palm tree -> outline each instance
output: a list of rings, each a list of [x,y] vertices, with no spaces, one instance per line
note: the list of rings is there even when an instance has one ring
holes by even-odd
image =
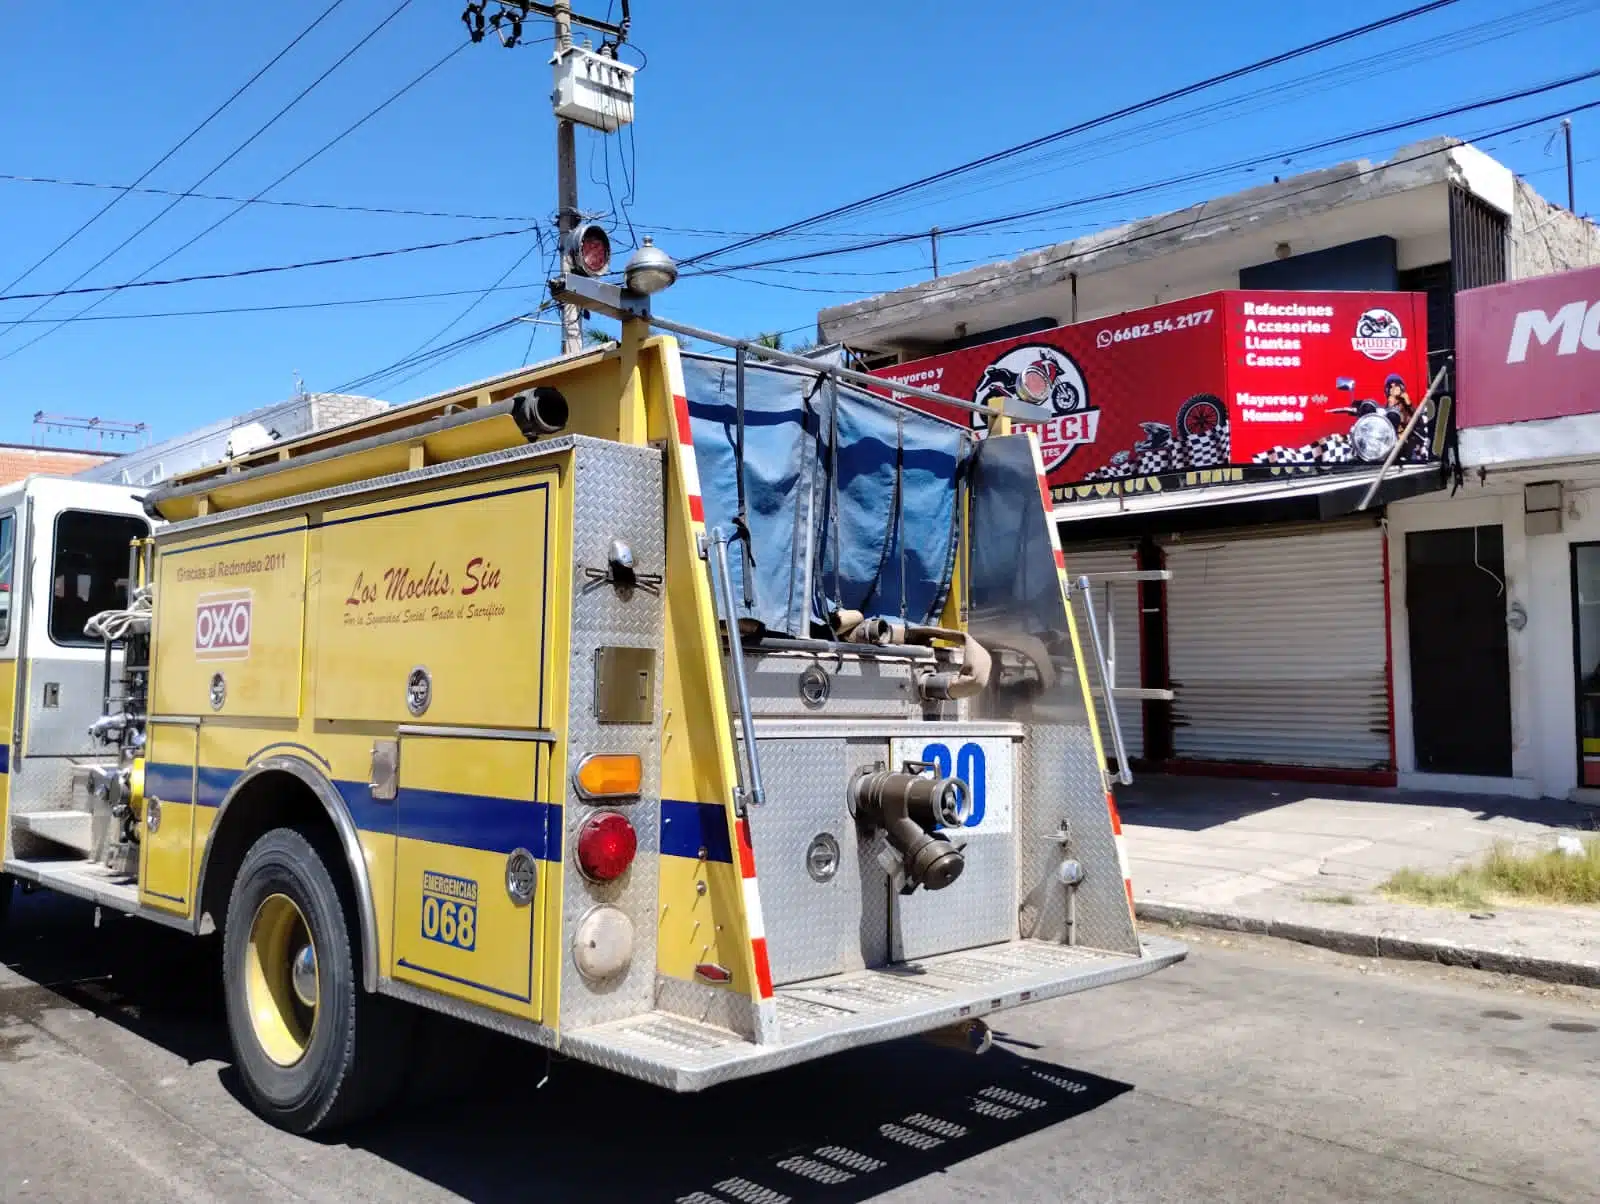
[[[589,326],[585,331],[585,342],[590,345],[607,345],[617,342],[616,338],[609,333]]]
[[[772,332],[759,334],[754,341],[758,345],[775,350],[783,350],[782,332]]]

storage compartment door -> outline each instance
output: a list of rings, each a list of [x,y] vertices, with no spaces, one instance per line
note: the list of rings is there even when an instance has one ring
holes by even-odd
[[[558,572],[551,529],[559,512],[557,472],[546,470],[520,478],[485,482],[333,511],[322,523],[315,697],[318,718],[499,728],[544,726],[547,606]]]
[[[394,917],[395,978],[442,993],[535,1020],[541,1016],[539,951],[551,864],[560,857],[561,810],[547,805],[551,745],[530,740],[401,735],[399,751]]]
[[[258,534],[229,539],[201,536],[183,544],[162,546],[158,560],[151,705],[153,713],[287,719],[300,715],[306,583],[306,520],[293,519]]]
[[[198,727],[149,721],[144,792],[144,821],[141,833],[140,900],[147,906],[184,915],[190,914],[196,763]]]
[[[944,833],[956,845],[965,847],[966,868],[957,880],[941,891],[918,890],[912,896],[893,894],[890,898],[890,949],[892,960],[903,961],[1013,939],[1017,934],[1017,852],[1014,809],[1014,743],[1011,739],[936,733],[929,736],[891,740],[891,768],[898,769],[909,760],[933,764],[938,777],[953,776],[967,784],[971,810],[962,829]]]

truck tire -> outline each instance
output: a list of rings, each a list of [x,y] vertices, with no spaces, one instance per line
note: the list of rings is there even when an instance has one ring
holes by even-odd
[[[397,1003],[363,992],[358,972],[354,908],[342,897],[321,853],[301,831],[279,827],[264,834],[245,855],[233,885],[222,938],[226,1012],[236,1067],[259,1113],[276,1126],[299,1135],[349,1124],[376,1113],[399,1093],[405,1069],[405,1034],[412,1016]]]

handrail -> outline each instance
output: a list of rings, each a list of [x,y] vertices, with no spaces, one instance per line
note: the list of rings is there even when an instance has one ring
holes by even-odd
[[[765,795],[754,735],[754,726],[741,642],[738,632],[737,607],[733,592],[727,557],[728,537],[721,527],[713,527],[709,534],[709,554],[705,556],[715,589],[721,603],[729,637],[727,642],[728,656],[723,668],[733,688],[743,737],[732,731],[735,745],[736,796],[742,812],[746,804],[765,805]],[[748,770],[739,763],[741,747]]]
[[[1082,592],[1098,669],[1106,699],[1105,711],[1112,734],[1118,767],[1117,781],[1124,785],[1130,785],[1133,779],[1129,768],[1118,714],[1111,695],[1112,689],[1093,605],[1091,588],[1087,577],[1080,576],[1077,583]]]

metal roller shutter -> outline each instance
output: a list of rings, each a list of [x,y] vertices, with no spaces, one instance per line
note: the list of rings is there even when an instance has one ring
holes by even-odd
[[[1174,752],[1180,758],[1339,768],[1388,768],[1391,756],[1387,681],[1382,533],[1374,524],[1251,537],[1193,535],[1166,545],[1170,677],[1174,691]]]
[[[1111,587],[1114,635],[1115,683],[1121,686],[1140,686],[1142,671],[1139,599],[1137,585],[1114,583]],[[1133,570],[1138,567],[1135,549],[1131,546],[1109,548],[1102,546],[1080,549],[1065,548],[1066,569],[1071,578],[1081,574]],[[1128,757],[1137,758],[1143,755],[1143,705],[1138,699],[1120,699],[1116,705]],[[1094,585],[1093,601],[1103,640],[1106,633],[1105,584]],[[1096,694],[1096,710],[1108,759],[1112,759],[1112,739],[1101,698]],[[1081,637],[1088,642],[1087,617],[1081,593],[1075,590],[1073,594],[1074,611]],[[1099,688],[1098,670],[1091,663],[1089,675],[1091,686]],[[1085,654],[1092,656],[1092,643],[1086,643]]]

